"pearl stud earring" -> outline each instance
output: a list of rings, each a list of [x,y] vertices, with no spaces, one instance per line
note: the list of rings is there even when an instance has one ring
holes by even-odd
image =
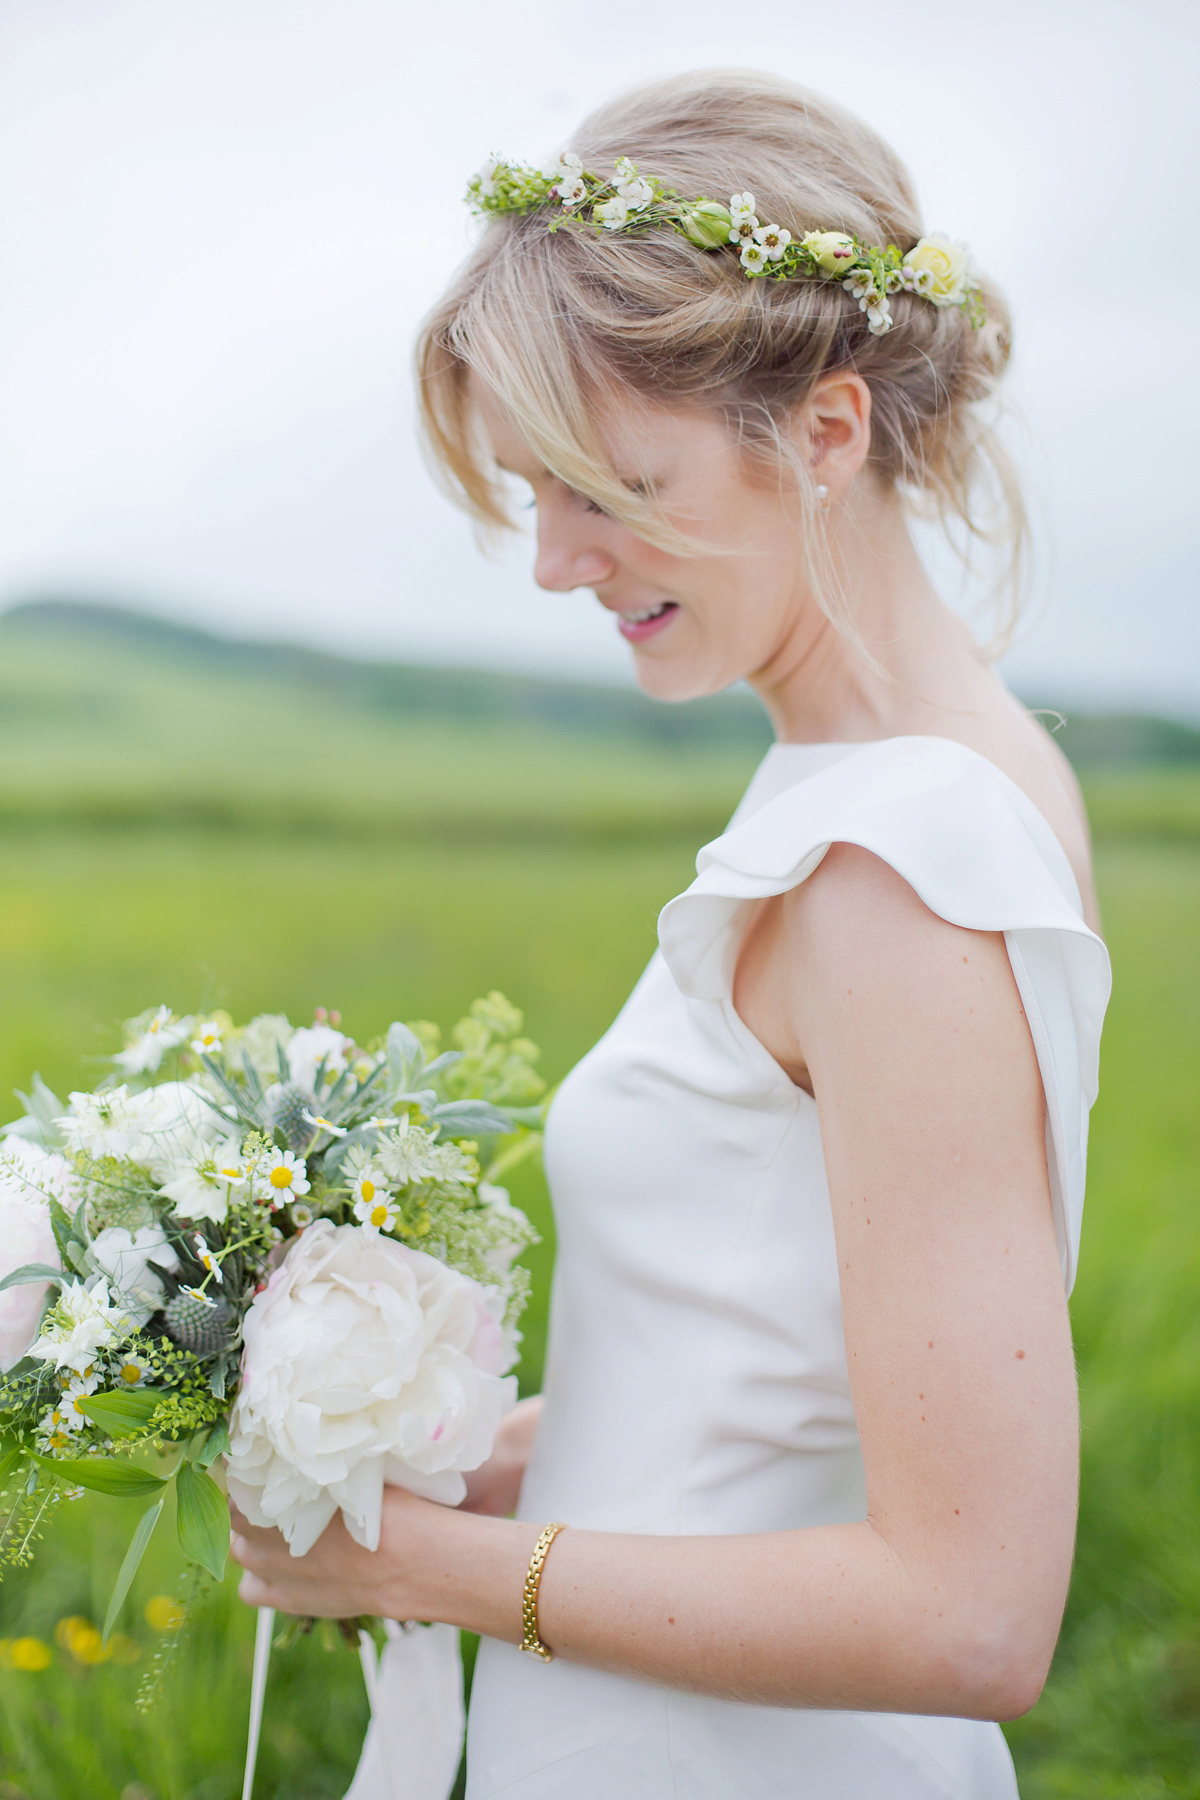
[[[829,490],[827,486],[823,484],[818,484],[815,489],[817,499],[819,507],[822,512],[828,512],[829,508]]]

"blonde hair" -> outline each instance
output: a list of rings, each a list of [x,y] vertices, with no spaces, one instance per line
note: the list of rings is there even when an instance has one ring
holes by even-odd
[[[693,550],[657,511],[653,497],[631,491],[614,469],[597,425],[598,401],[633,397],[668,407],[692,407],[723,418],[755,461],[792,470],[803,515],[801,545],[817,599],[836,626],[856,641],[858,632],[824,553],[813,479],[787,436],[787,419],[830,371],[854,370],[873,396],[869,467],[901,493],[910,510],[938,519],[968,565],[973,543],[1001,545],[1006,566],[994,590],[1005,640],[1018,613],[1027,529],[1020,484],[981,407],[993,398],[1010,353],[1010,319],[1001,294],[982,277],[986,324],[977,328],[961,313],[900,292],[891,298],[895,330],[873,337],[853,297],[835,282],[747,280],[734,253],[704,251],[673,230],[631,235],[548,230],[544,214],[494,220],[421,330],[417,366],[423,437],[434,474],[483,529],[513,526],[506,492],[474,416],[467,379],[473,369],[493,392],[535,454],[556,476],[653,543]],[[623,155],[688,198],[751,191],[760,217],[788,226],[794,237],[816,229],[848,232],[863,243],[909,247],[924,234],[911,179],[895,152],[870,128],[822,97],[771,76],[739,71],[699,71],[642,86],[597,109],[576,131],[569,146],[590,170],[605,170]]]

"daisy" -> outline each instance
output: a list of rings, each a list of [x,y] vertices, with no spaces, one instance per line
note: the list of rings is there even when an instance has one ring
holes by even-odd
[[[256,1197],[269,1203],[273,1211],[277,1210],[289,1202],[307,1193],[311,1189],[305,1173],[305,1164],[292,1151],[273,1149],[257,1166],[254,1178],[254,1188]]]

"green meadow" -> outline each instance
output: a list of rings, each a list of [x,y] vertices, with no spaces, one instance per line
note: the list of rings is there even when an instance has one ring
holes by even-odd
[[[375,668],[284,649],[235,646],[124,617],[42,607],[0,621],[0,1097],[39,1071],[57,1092],[98,1079],[124,1017],[163,999],[180,1009],[220,1003],[239,1016],[284,1008],[297,1022],[334,1005],[361,1038],[398,1016],[453,1023],[477,993],[498,985],[521,1006],[553,1080],[603,1032],[653,948],[657,909],[689,879],[696,846],[719,828],[766,742],[754,705],[737,698],[671,713],[605,690],[445,672]],[[1009,1731],[1026,1800],[1200,1795],[1200,828],[1200,767],[1192,743],[1090,731],[1091,756],[1079,758],[1097,831],[1097,870],[1116,977],[1094,1123],[1084,1257],[1073,1306],[1083,1399],[1083,1496],[1075,1577],[1061,1645],[1044,1699]],[[127,1601],[116,1653],[103,1660],[85,1626],[99,1622],[140,1505],[91,1495],[52,1518],[35,1564],[0,1583],[0,1800],[229,1800],[239,1792],[253,1623],[230,1578],[200,1600],[181,1643],[168,1625],[181,1562],[165,1520]],[[257,1795],[316,1800],[343,1794],[366,1721],[357,1658],[314,1638],[274,1657]],[[526,1167],[512,1186],[540,1230],[520,1377],[527,1392],[539,1383],[554,1232],[540,1175]],[[134,1700],[149,1669],[173,1649],[155,1709],[140,1714]]]

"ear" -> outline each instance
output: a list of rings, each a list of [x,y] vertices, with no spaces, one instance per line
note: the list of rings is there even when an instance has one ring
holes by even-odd
[[[841,496],[865,463],[871,446],[871,391],[861,376],[842,370],[820,378],[802,410],[801,426],[813,479],[827,486],[833,496]]]

